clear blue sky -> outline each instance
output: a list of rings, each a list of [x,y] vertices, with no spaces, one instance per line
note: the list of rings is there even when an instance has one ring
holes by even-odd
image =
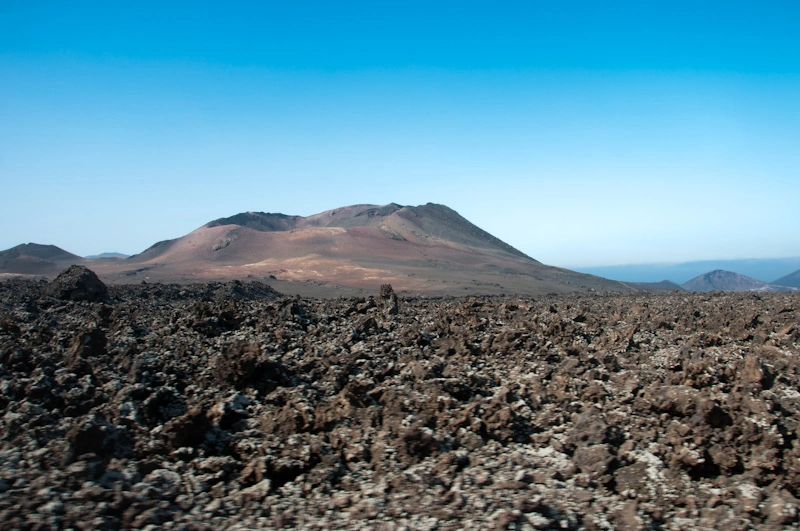
[[[215,218],[248,210],[306,215],[354,203],[447,204],[478,225],[544,263],[571,266],[800,255],[800,2],[654,2],[302,2],[37,2],[0,0],[0,250],[25,242],[52,243],[80,255],[111,251],[137,253],[159,240],[178,237]]]

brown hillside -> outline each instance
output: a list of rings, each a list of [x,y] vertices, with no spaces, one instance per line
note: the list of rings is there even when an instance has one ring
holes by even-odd
[[[125,259],[91,262],[91,268],[107,282],[126,283],[145,281],[170,282],[245,279],[266,281],[283,292],[313,296],[370,293],[381,284],[390,283],[399,291],[432,295],[515,294],[559,293],[582,290],[625,291],[632,289],[621,283],[542,264],[476,226],[448,207],[431,203],[415,207],[392,204],[385,205],[355,205],[331,210],[307,217],[251,212],[215,220],[180,238],[158,242],[140,254]],[[32,263],[20,265],[16,270],[51,276],[64,267]],[[60,264],[83,263],[70,259]]]
[[[54,276],[70,265],[81,264],[86,261],[82,258],[53,245],[44,245],[33,243],[26,243],[0,252],[0,274],[13,275],[31,275]]]
[[[630,289],[620,283],[544,265],[474,225],[453,210],[443,205],[401,206],[393,203],[386,205],[353,205],[306,217],[250,212],[215,220],[178,239],[160,242],[142,253],[119,263],[95,265],[99,274],[111,282],[152,281],[190,281],[247,278],[270,281],[283,291],[301,293],[305,295],[368,292],[383,283],[390,283],[399,291],[450,295],[514,293],[531,294],[592,289],[622,291]]]

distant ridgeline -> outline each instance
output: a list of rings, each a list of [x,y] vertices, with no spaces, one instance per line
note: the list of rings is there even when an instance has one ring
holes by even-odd
[[[669,264],[635,264],[612,266],[582,267],[573,267],[574,270],[615,280],[627,282],[659,282],[663,280],[668,280],[677,284],[682,284],[698,276],[717,270],[734,272],[763,282],[791,286],[800,287],[800,281],[797,277],[789,278],[800,269],[800,257],[789,258],[764,259],[718,260],[699,261]]]

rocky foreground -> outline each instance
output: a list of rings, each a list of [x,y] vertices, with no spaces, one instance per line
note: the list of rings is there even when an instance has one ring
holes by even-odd
[[[595,294],[525,298],[399,299],[386,287],[372,299],[309,300],[283,297],[261,284],[153,285],[106,287],[76,269],[53,282],[8,282],[0,284],[0,522],[2,529],[282,529],[784,529],[798,526],[800,475],[799,405],[800,294]]]

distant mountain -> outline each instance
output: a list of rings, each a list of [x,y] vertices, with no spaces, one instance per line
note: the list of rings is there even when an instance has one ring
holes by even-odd
[[[713,260],[673,263],[631,264],[621,265],[584,267],[572,267],[574,270],[628,283],[633,282],[657,282],[664,278],[679,284],[710,271],[717,270],[732,271],[756,279],[767,282],[800,269],[800,257],[783,258]]]
[[[86,261],[81,257],[68,252],[54,245],[44,245],[33,243],[19,245],[10,249],[0,252],[0,273],[12,274],[53,276],[70,265],[77,264],[82,264]]]
[[[715,270],[696,277],[681,285],[682,288],[688,291],[696,291],[700,292],[719,291],[791,291],[791,288],[777,286],[736,273],[722,270]]]
[[[446,206],[429,203],[421,206],[413,207],[391,203],[383,206],[371,205],[356,205],[335,209],[307,217],[251,212],[209,222],[205,227],[210,228],[232,225],[249,228],[261,232],[283,232],[301,229],[326,228],[343,229],[376,228],[391,239],[398,241],[420,240],[427,243],[445,242],[450,245],[496,254],[508,254],[520,258],[531,259],[516,249],[474,225]]]
[[[91,266],[107,280],[125,282],[141,280],[158,281],[184,281],[246,278],[371,290],[383,283],[391,283],[395,290],[420,293],[457,295],[514,293],[531,294],[594,289],[624,291],[632,289],[620,283],[542,264],[476,226],[448,207],[430,203],[419,206],[389,205],[352,205],[305,217],[257,212],[249,212],[215,220],[180,238],[158,242],[143,252],[124,260],[98,261]]]
[[[114,252],[108,252],[95,255],[89,255],[84,258],[91,259],[98,259],[119,258],[124,259],[129,257],[130,255]]]
[[[773,285],[778,285],[783,286],[800,288],[800,270],[796,271],[778,279],[772,282]]]

